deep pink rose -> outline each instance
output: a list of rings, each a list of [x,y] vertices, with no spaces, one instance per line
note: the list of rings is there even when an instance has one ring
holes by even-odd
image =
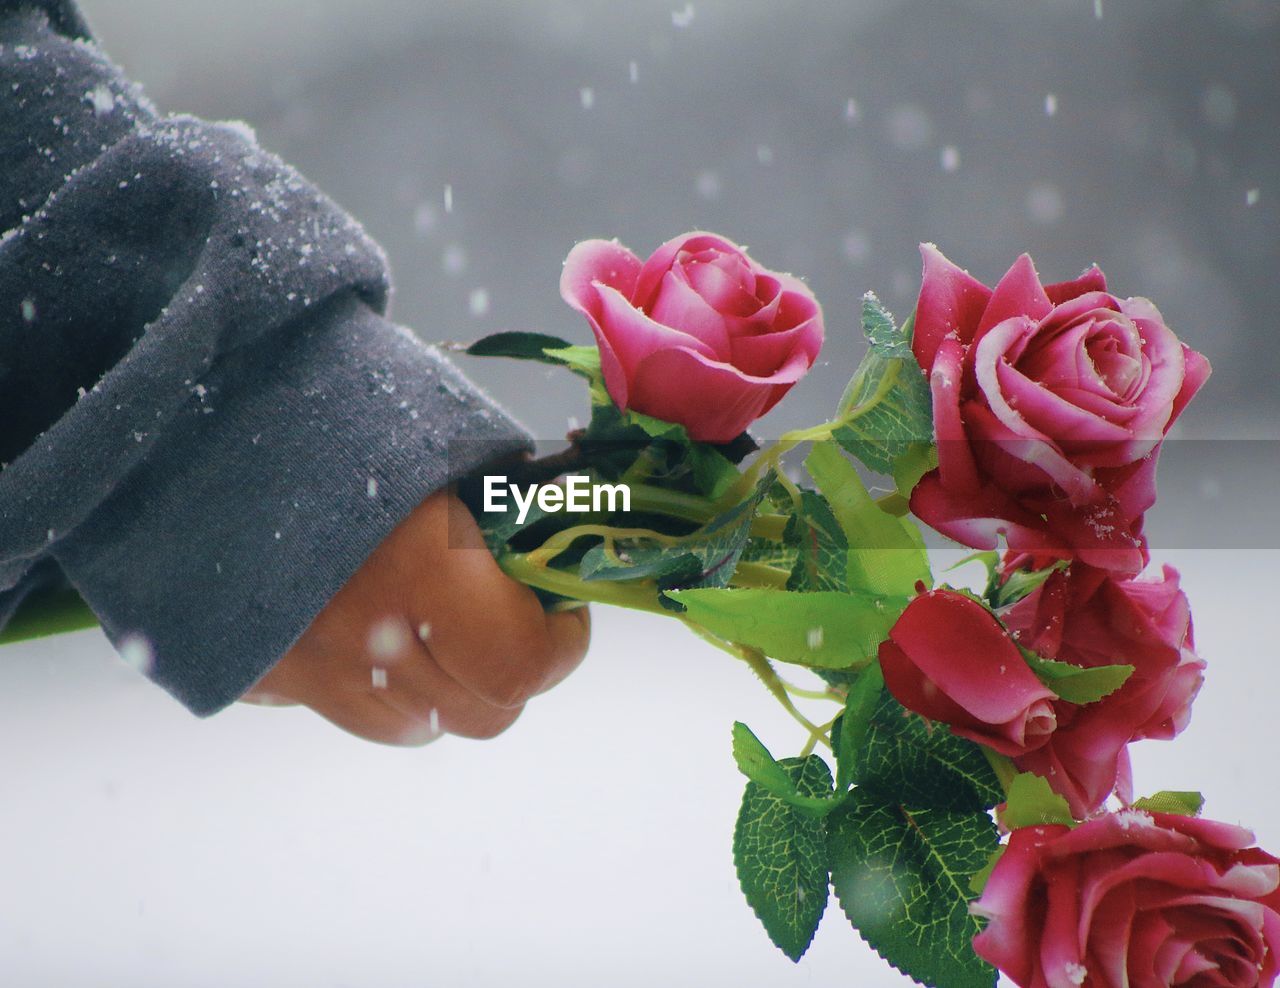
[[[948,725],[953,733],[978,742],[1006,755],[1021,755],[1046,743],[1056,723],[1052,703],[1056,698],[1031,671],[999,621],[984,606],[964,594],[944,589],[919,595],[910,602],[879,649],[879,657],[887,688],[903,706],[929,719]]]
[[[1060,700],[1054,701],[1057,729],[1042,747],[1017,759],[1018,768],[1044,776],[1069,802],[1076,817],[1088,815],[1118,786],[1122,798],[1130,798],[1127,743],[1145,738],[1170,739],[1188,725],[1191,704],[1202,684],[1205,662],[1195,654],[1190,609],[1175,569],[1165,565],[1161,578],[1117,579],[1078,562],[1067,570],[1054,573],[1045,584],[1002,614],[1003,621],[1023,646],[1047,658],[1087,667],[1115,664],[1132,664],[1135,670],[1121,688],[1093,704],[1079,706]]]
[[[616,241],[591,240],[578,243],[567,257],[559,286],[564,300],[587,317],[599,346],[606,388],[617,405],[685,426],[693,440],[728,443],[774,406],[813,364],[824,340],[820,306],[806,285],[792,276],[767,271],[748,256],[744,249],[717,235],[694,231],[664,243],[644,263]]]
[[[1273,985],[1277,972],[1277,951],[1280,947],[1280,861],[1254,846],[1253,834],[1237,826],[1187,817],[1127,810],[1097,818],[1072,829],[1060,825],[1016,829],[972,911],[990,921],[973,942],[975,951],[1023,988],[1165,988],[1169,986],[1241,988]]]
[[[1000,532],[1013,550],[1070,558],[1125,573],[1137,573],[1147,561],[1141,517],[1154,501],[1156,453],[1167,430],[1210,373],[1206,358],[1180,343],[1151,302],[1141,298],[1121,299],[1107,292],[1104,274],[1094,266],[1073,281],[1043,287],[1029,256],[1021,255],[992,291],[967,274],[930,245],[922,245],[924,267],[914,326],[913,351],[930,378],[940,467],[925,476],[912,493],[911,508],[924,522],[968,546],[992,549]]]

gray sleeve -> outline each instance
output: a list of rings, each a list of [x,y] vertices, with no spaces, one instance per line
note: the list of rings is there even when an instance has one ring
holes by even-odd
[[[0,2],[0,230],[0,371],[0,622],[28,589],[62,578],[81,593],[115,643],[134,635],[148,643],[151,676],[197,714],[211,714],[232,701],[264,674],[389,531],[427,495],[487,460],[525,447],[524,433],[434,351],[383,318],[388,290],[385,260],[355,222],[279,159],[261,150],[246,127],[159,116],[93,45],[80,36],[73,6]]]

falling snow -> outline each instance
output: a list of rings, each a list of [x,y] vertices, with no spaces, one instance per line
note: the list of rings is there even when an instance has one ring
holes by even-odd
[[[470,292],[468,303],[469,314],[474,318],[478,318],[482,317],[488,313],[490,305],[489,295],[485,288],[477,288]]]
[[[1056,115],[1058,108],[1058,99],[1055,93],[1047,93],[1044,99],[1044,112],[1047,116],[1052,117]]]
[[[144,675],[150,675],[154,665],[154,653],[150,641],[142,635],[131,633],[123,637],[118,646],[118,651],[122,660],[133,669]]]
[[[584,110],[588,110],[592,109],[595,103],[595,95],[593,87],[581,87],[579,91],[580,104]]]
[[[408,628],[402,620],[390,617],[377,622],[370,630],[366,645],[371,656],[375,661],[389,662],[401,657],[409,646],[410,640]]]
[[[24,298],[21,302],[20,307],[22,319],[27,323],[31,323],[35,321],[37,313],[35,302],[29,298]]]
[[[691,3],[687,3],[682,9],[671,12],[671,20],[674,27],[681,28],[686,28],[693,22],[695,14],[695,6]]]
[[[954,173],[960,168],[960,157],[958,149],[950,144],[942,148],[940,155],[940,163],[943,170],[949,173]]]

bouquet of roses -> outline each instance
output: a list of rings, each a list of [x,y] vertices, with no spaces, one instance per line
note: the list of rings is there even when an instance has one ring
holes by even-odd
[[[513,357],[556,365],[586,380],[591,417],[555,455],[505,465],[527,491],[478,476],[466,491],[500,566],[560,607],[587,601],[630,606],[683,622],[696,635],[742,660],[800,726],[797,756],[776,758],[744,723],[733,724],[732,754],[746,781],[732,849],[743,892],[774,943],[793,960],[806,952],[833,890],[852,927],[888,962],[918,981],[941,988],[993,986],[999,970],[1025,988],[1273,985],[1280,965],[1280,864],[1242,828],[1201,818],[1198,792],[1160,792],[1136,799],[1126,746],[1144,738],[1170,739],[1186,727],[1206,664],[1195,654],[1189,606],[1173,567],[1151,576],[1142,518],[1154,502],[1157,460],[1167,431],[1208,377],[1208,361],[1176,339],[1151,301],[1112,295],[1096,266],[1072,281],[1043,285],[1025,254],[989,289],[927,245],[916,311],[900,325],[871,293],[861,303],[868,350],[830,420],[759,447],[745,432],[813,366],[825,336],[820,306],[803,281],[767,270],[722,236],[693,232],[667,242],[644,262],[614,241],[580,242],[566,258],[560,291],[591,325],[595,347],[534,333],[498,333],[466,348],[472,355]],[[940,582],[913,518],[969,548],[987,573],[980,594]],[[58,602],[13,619],[0,640],[82,626],[92,620],[81,604]],[[817,675],[809,687],[793,683],[798,668]]]
[[[591,324],[594,348],[534,333],[500,333],[468,347],[469,353],[554,363],[586,379],[592,416],[559,454],[511,468],[534,480],[569,473],[552,498],[529,496],[509,506],[476,494],[489,544],[505,570],[563,607],[586,600],[639,608],[683,622],[698,636],[741,659],[800,725],[799,755],[778,758],[742,723],[733,724],[732,755],[747,780],[732,847],[743,892],[775,944],[793,960],[805,953],[833,890],[851,925],[886,961],[922,983],[947,988],[993,985],[998,969],[1021,986],[1272,985],[1280,963],[1280,865],[1241,828],[1200,818],[1200,794],[1166,791],[1135,799],[1127,748],[1133,740],[1173,738],[1187,723],[1205,666],[1194,650],[1189,606],[1173,567],[1151,576],[1142,518],[1154,502],[1157,460],[1167,431],[1209,375],[1208,361],[1178,341],[1149,300],[1114,296],[1096,266],[1072,281],[1044,286],[1025,254],[989,289],[927,244],[917,309],[899,326],[872,293],[861,304],[868,350],[830,420],[759,447],[744,432],[813,366],[824,336],[821,308],[804,282],[766,269],[724,237],[694,232],[666,242],[644,262],[616,242],[580,242],[566,258],[560,292]],[[912,516],[975,552],[987,575],[981,594],[939,583]],[[611,492],[575,516],[559,509],[592,484]],[[812,689],[792,683],[794,666],[818,674]]]

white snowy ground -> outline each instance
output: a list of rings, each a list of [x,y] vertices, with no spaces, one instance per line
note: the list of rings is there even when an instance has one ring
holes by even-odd
[[[0,650],[0,982],[29,988],[241,986],[667,986],[906,985],[854,937],[833,904],[807,957],[794,966],[770,945],[737,890],[728,844],[741,786],[729,755],[729,726],[735,717],[747,721],[782,755],[798,746],[797,732],[745,670],[673,625],[647,616],[597,609],[594,652],[578,674],[532,706],[507,735],[486,743],[447,739],[422,750],[393,750],[356,741],[304,711],[240,707],[199,722],[122,664],[97,631]],[[1263,843],[1280,849],[1276,762],[1277,552],[1184,552],[1167,557],[1183,568],[1210,677],[1190,729],[1177,742],[1138,745],[1135,762],[1139,789],[1204,788],[1210,815],[1253,825]]]

